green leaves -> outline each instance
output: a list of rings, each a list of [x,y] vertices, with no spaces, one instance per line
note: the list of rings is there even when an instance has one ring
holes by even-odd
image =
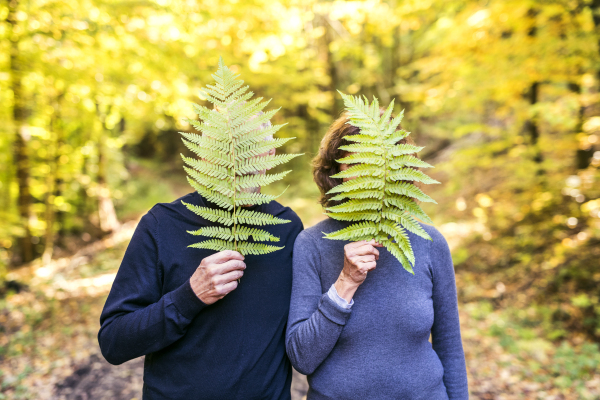
[[[260,98],[252,99],[253,94],[220,59],[217,72],[212,75],[216,84],[206,86],[201,91],[205,98],[215,106],[212,110],[199,104],[193,106],[201,121],[189,121],[201,134],[182,132],[184,145],[199,157],[198,159],[182,156],[190,185],[204,198],[223,209],[215,209],[182,203],[191,211],[202,218],[223,226],[208,226],[188,233],[209,238],[190,247],[217,251],[235,250],[243,254],[266,254],[283,248],[261,243],[250,242],[247,240],[276,242],[280,240],[265,230],[244,225],[262,226],[289,223],[290,221],[257,211],[247,210],[244,206],[265,204],[279,197],[255,192],[254,188],[261,187],[282,179],[289,171],[266,175],[267,170],[291,160],[300,154],[287,154],[269,155],[270,151],[280,147],[293,138],[272,139],[273,135],[284,125],[271,126],[270,119],[278,110],[262,111],[271,101]]]
[[[341,164],[352,164],[349,168],[330,177],[348,180],[331,189],[327,194],[336,194],[329,200],[345,202],[326,209],[330,217],[338,220],[358,222],[348,227],[325,235],[327,239],[356,241],[375,239],[388,249],[409,273],[413,273],[415,258],[407,231],[431,241],[430,237],[416,219],[431,223],[430,219],[415,201],[435,202],[413,183],[433,184],[440,183],[415,168],[428,168],[432,166],[413,155],[424,148],[406,143],[401,143],[410,133],[398,128],[403,117],[403,113],[392,119],[393,101],[382,114],[376,97],[370,105],[366,98],[348,96],[340,92],[343,98],[349,118],[347,123],[360,129],[360,134],[345,137],[351,144],[338,148],[350,154],[336,161]]]

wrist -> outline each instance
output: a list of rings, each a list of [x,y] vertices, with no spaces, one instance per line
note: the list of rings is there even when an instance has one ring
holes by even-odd
[[[359,285],[359,284],[353,281],[344,275],[343,270],[342,272],[334,284],[334,286],[339,296],[345,300],[346,300],[349,304],[351,300]]]

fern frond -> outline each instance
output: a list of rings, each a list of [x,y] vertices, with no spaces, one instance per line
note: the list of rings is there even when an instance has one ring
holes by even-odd
[[[229,181],[233,179],[233,177],[229,176],[229,171],[227,168],[204,161],[186,157],[182,154],[181,156],[185,164],[189,165],[191,167],[197,171],[201,173],[215,178]]]
[[[231,130],[233,139],[236,139],[257,129],[262,125],[269,121],[273,116],[279,109],[268,111],[263,114],[251,119],[250,119]]]
[[[329,199],[333,201],[338,201],[346,199],[364,199],[371,198],[380,200],[384,198],[384,192],[379,190],[354,190],[352,191],[344,192],[337,195]]]
[[[264,213],[260,212],[247,210],[243,209],[238,209],[234,221],[238,223],[261,226],[268,225],[272,225],[283,224],[291,222],[290,220],[281,219],[269,214]]]
[[[229,146],[225,143],[207,136],[203,136],[198,134],[186,132],[179,132],[184,138],[202,148],[206,148],[215,151],[229,153]]]
[[[368,221],[379,222],[382,216],[380,212],[374,211],[361,211],[359,212],[349,213],[329,212],[327,215],[331,218],[342,221]]]
[[[234,205],[233,198],[229,197],[210,189],[198,184],[193,180],[189,177],[186,177],[189,183],[202,197],[211,202],[214,203],[220,207],[229,210],[233,209]]]
[[[439,184],[440,182],[431,178],[422,172],[411,168],[402,168],[404,169],[395,170],[391,172],[387,175],[387,180],[392,182],[399,181],[414,181],[421,182],[427,184]]]
[[[265,204],[275,200],[283,194],[287,189],[287,187],[283,192],[278,195],[268,195],[260,193],[248,193],[240,192],[236,197],[236,206],[258,205]]]
[[[414,275],[414,272],[410,261],[405,254],[405,253],[396,242],[389,241],[385,241],[381,244],[397,259],[398,259],[405,270],[410,273]]]
[[[284,124],[276,125],[266,128],[258,129],[245,135],[242,139],[235,143],[236,149],[244,148],[249,145],[255,143],[259,143],[272,136],[284,126],[288,124],[286,123]]]
[[[335,240],[350,240],[354,241],[363,240],[361,238],[369,238],[374,236],[378,231],[378,225],[372,222],[361,222],[331,233],[325,234],[324,238]]]
[[[237,251],[244,255],[258,255],[267,254],[284,248],[283,246],[281,247],[259,243],[241,242],[238,244]]]
[[[260,193],[249,193],[246,189],[267,185],[284,177],[289,171],[267,175],[263,171],[285,163],[298,156],[298,154],[260,155],[282,146],[293,138],[267,140],[284,125],[271,126],[270,120],[279,109],[262,112],[271,100],[264,100],[260,97],[253,99],[254,93],[219,59],[217,72],[212,75],[215,82],[201,89],[202,94],[213,106],[213,110],[195,103],[193,107],[201,121],[187,120],[201,134],[181,132],[184,145],[200,159],[182,156],[190,185],[205,199],[219,207],[215,209],[183,203],[188,209],[203,218],[220,226],[208,226],[188,233],[210,238],[189,247],[218,251],[236,250],[243,254],[266,254],[283,248],[261,243],[250,242],[246,240],[279,242],[279,239],[267,231],[244,225],[262,226],[289,223],[290,221],[257,211],[246,210],[245,206],[266,204],[279,197]]]
[[[389,157],[394,157],[403,155],[407,155],[416,153],[422,150],[425,147],[421,147],[408,144],[400,144],[391,148],[388,154]]]
[[[211,125],[207,123],[201,123],[197,121],[189,119],[184,119],[189,123],[198,131],[202,133],[202,137],[211,138],[217,140],[226,140],[226,136],[223,132],[223,129],[215,125]]]
[[[380,179],[375,178],[371,177],[361,177],[359,178],[353,179],[345,182],[329,190],[328,194],[330,194],[348,191],[353,191],[363,189],[380,189],[385,186],[385,182]]]
[[[235,157],[239,160],[244,160],[248,158],[255,157],[259,155],[267,152],[271,150],[280,147],[289,141],[296,138],[284,138],[282,139],[276,139],[268,141],[264,141],[257,143],[251,144],[242,148],[238,148],[238,152]]]
[[[388,106],[388,107],[384,113],[381,117],[379,121],[378,127],[380,131],[383,131],[386,127],[386,125],[390,122],[389,120],[393,112],[394,104],[395,100],[393,98],[392,100]]]
[[[355,143],[339,147],[339,149],[348,152],[361,154],[362,153],[370,153],[375,154],[379,156],[383,154],[385,150],[381,147],[373,144],[363,143]]]
[[[382,220],[384,221],[380,224],[380,228],[382,232],[390,236],[397,244],[403,252],[408,260],[414,265],[415,260],[414,253],[410,244],[409,238],[402,226],[400,226],[396,223],[389,220]]]
[[[292,171],[285,171],[280,173],[274,174],[265,174],[245,175],[237,178],[235,184],[236,189],[241,189],[259,187],[265,186],[273,182],[280,180],[285,176]]]
[[[403,139],[404,139],[410,134],[404,130],[396,130],[391,133],[384,141],[387,145],[394,145],[396,144]]]
[[[421,220],[426,223],[432,224],[433,223],[419,205],[410,198],[405,196],[397,195],[387,195],[384,200],[384,204],[387,206],[394,206],[407,211],[411,213],[415,217]]]
[[[402,155],[404,156],[399,156],[395,158],[389,163],[389,167],[393,169],[399,169],[405,167],[429,168],[433,168],[433,166],[411,155]]]
[[[232,168],[234,165],[229,155],[223,152],[207,149],[209,148],[202,148],[195,144],[183,139],[184,145],[202,159],[217,165],[223,166],[227,168]]]
[[[193,205],[182,201],[182,202],[189,210],[193,212],[197,215],[212,222],[216,222],[228,226],[233,225],[234,221],[233,215],[229,212],[224,210],[210,208]]]
[[[341,164],[354,164],[358,163],[363,164],[369,164],[373,165],[382,166],[385,164],[385,160],[379,155],[372,153],[362,153],[358,154],[352,154],[336,161]]]
[[[390,209],[388,208],[382,212],[382,217],[387,220],[394,221],[399,223],[407,230],[423,238],[428,240],[432,240],[425,230],[421,227],[417,221],[404,211],[396,209]]]
[[[425,202],[432,202],[437,204],[433,199],[424,193],[417,187],[413,184],[408,182],[399,182],[401,183],[390,184],[386,185],[385,190],[389,193],[402,195],[412,197],[418,200]]]
[[[381,177],[385,173],[385,169],[381,166],[375,166],[362,164],[358,164],[352,166],[346,170],[330,176],[333,178],[348,178],[366,176],[377,177]]]
[[[432,241],[432,239],[430,236],[410,214],[404,213],[398,216],[398,220],[405,229],[425,239]]]
[[[375,137],[368,135],[360,134],[356,134],[358,135],[350,135],[345,137],[345,140],[353,142],[362,143],[373,143],[376,139]]]
[[[347,212],[345,213],[352,212],[370,210],[374,210],[378,211],[382,209],[383,205],[381,201],[366,199],[356,200],[352,199],[342,204],[335,206],[326,208],[327,211],[334,213]]]
[[[266,156],[262,156],[251,159],[242,160],[237,166],[237,170],[236,171],[238,175],[245,175],[253,172],[267,170],[279,165],[283,164],[298,156],[302,155],[304,154],[279,154],[281,155]]]
[[[329,201],[345,201],[340,204],[326,208],[327,215],[336,220],[359,222],[359,223],[324,236],[329,239],[350,240],[375,239],[387,248],[409,273],[413,273],[415,258],[407,232],[432,240],[415,218],[431,223],[430,219],[415,201],[435,202],[412,182],[420,182],[426,184],[440,183],[415,168],[427,168],[431,166],[413,155],[424,148],[401,142],[411,133],[399,128],[404,112],[392,119],[393,101],[382,114],[376,97],[370,104],[366,98],[349,96],[340,92],[345,104],[349,119],[347,123],[360,129],[360,134],[347,136],[343,138],[353,143],[338,147],[341,151],[349,152],[347,156],[335,161],[342,164],[355,164],[331,177],[341,179],[352,178],[330,189],[326,194],[333,194]]]
[[[404,110],[402,110],[400,114],[393,119],[392,120],[383,133],[384,138],[388,138],[392,133],[396,131],[402,120],[404,116]]]
[[[229,241],[227,241],[216,239],[211,239],[213,240],[208,240],[190,245],[188,247],[200,249],[206,249],[213,250],[218,252],[227,250],[231,250],[231,245]]]
[[[256,241],[264,241],[279,242],[280,239],[265,230],[255,228],[251,228],[244,226],[237,227],[235,235],[236,235],[238,239],[243,240],[247,240],[250,236]]]
[[[241,240],[246,240],[251,237],[256,241],[272,241],[277,242],[281,239],[264,230],[242,226],[237,227],[235,232],[230,228],[215,226],[210,226],[208,227],[204,227],[194,231],[188,231],[189,234],[203,236],[220,239],[228,241]]]
[[[220,239],[228,241],[231,241],[235,239],[235,237],[232,233],[231,229],[222,227],[214,226],[210,226],[208,227],[204,227],[194,231],[187,231],[189,234],[203,236]]]
[[[184,167],[184,169],[191,178],[195,180],[198,184],[202,185],[226,196],[232,196],[234,192],[232,185],[228,182],[224,180],[217,179],[205,174],[196,171],[188,167]]]

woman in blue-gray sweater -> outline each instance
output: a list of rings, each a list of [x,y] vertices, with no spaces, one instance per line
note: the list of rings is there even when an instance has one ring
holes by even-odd
[[[286,338],[287,353],[294,367],[308,376],[309,388],[308,400],[331,399],[397,399],[456,400],[468,399],[467,375],[461,339],[454,271],[449,248],[443,236],[433,226],[421,225],[433,240],[429,241],[409,233],[410,241],[415,255],[414,276],[404,270],[398,260],[376,242],[347,242],[323,239],[323,234],[338,230],[350,224],[329,218],[302,232],[296,239],[293,254],[293,286]],[[359,129],[347,124],[347,115],[343,116],[333,123],[323,140],[314,164],[313,175],[322,195],[321,205],[332,205],[326,193],[343,180],[329,178],[347,167],[334,161],[345,156],[339,146],[346,144],[343,136],[361,133]],[[431,333],[432,343],[428,341]]]

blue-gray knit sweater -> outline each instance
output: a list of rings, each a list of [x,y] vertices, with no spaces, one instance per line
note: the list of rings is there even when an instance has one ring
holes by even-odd
[[[415,256],[414,276],[404,270],[398,261],[384,248],[379,249],[380,255],[376,269],[368,273],[367,278],[354,295],[354,304],[350,310],[344,309],[331,300],[326,293],[338,277],[343,265],[345,242],[323,239],[323,232],[330,233],[349,224],[327,219],[301,233],[296,240],[293,255],[293,286],[286,338],[286,348],[293,366],[299,371],[308,375],[309,388],[308,400],[333,399],[396,399],[457,400],[468,399],[466,368],[461,339],[454,271],[449,248],[443,236],[434,227],[422,225],[434,241],[409,234]],[[431,332],[432,345],[428,340]]]

